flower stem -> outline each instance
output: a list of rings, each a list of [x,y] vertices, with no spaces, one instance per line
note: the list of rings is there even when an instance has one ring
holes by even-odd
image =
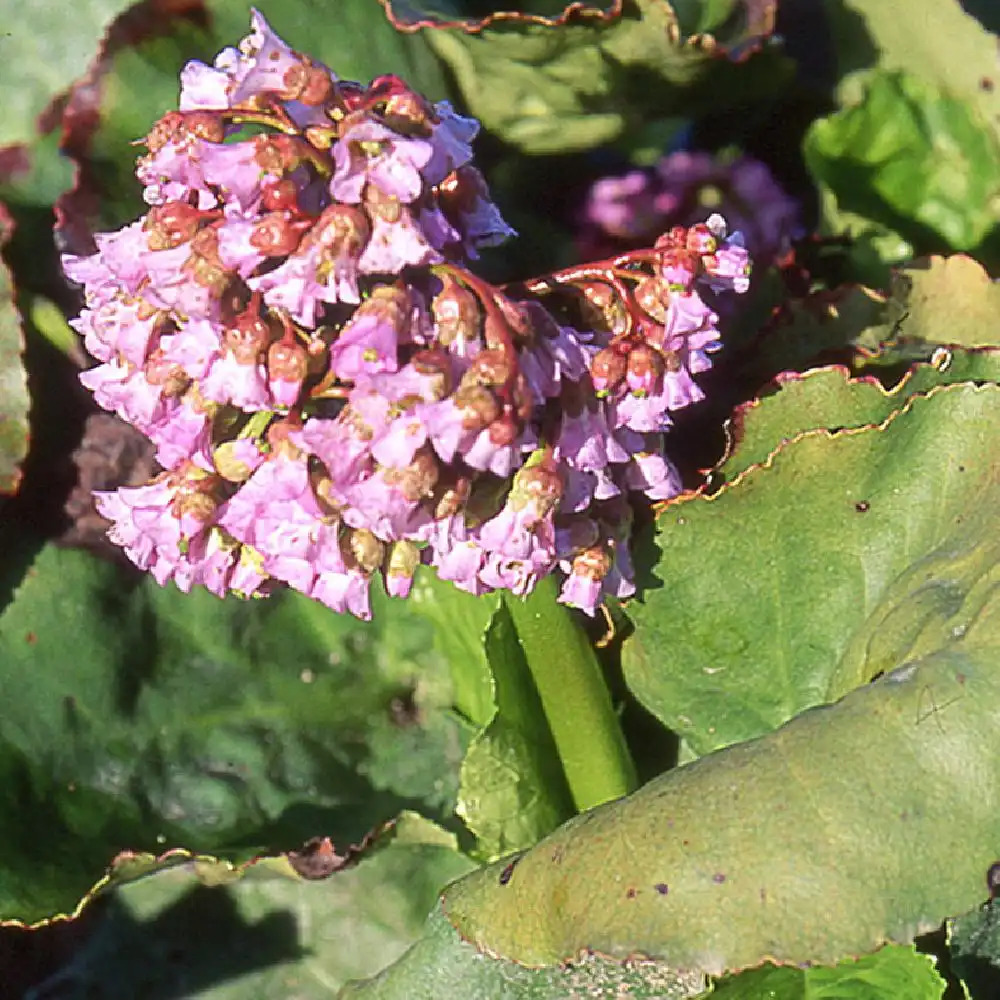
[[[557,603],[556,581],[551,576],[541,581],[528,598],[505,597],[506,602],[553,737],[576,808],[581,811],[629,793],[637,787],[637,776],[600,665],[588,639],[568,608]]]

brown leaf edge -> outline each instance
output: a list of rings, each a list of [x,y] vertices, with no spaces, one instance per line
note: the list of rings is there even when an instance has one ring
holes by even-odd
[[[514,27],[531,25],[552,28],[574,23],[592,23],[599,26],[609,25],[636,9],[634,0],[613,0],[609,6],[594,6],[583,0],[573,0],[560,13],[550,16],[520,11],[499,10],[482,17],[449,17],[416,10],[405,0],[379,0],[391,25],[401,32],[410,33],[425,29],[444,29],[459,30],[467,34],[479,34],[487,29],[509,25]],[[670,9],[671,24],[667,40],[672,44],[684,43],[712,54],[727,56],[737,62],[744,61],[761,48],[762,42],[774,34],[778,0],[744,0],[744,27],[738,41],[730,46],[722,45],[710,34],[693,35],[684,40],[678,20],[668,0],[658,0]]]
[[[312,837],[299,850],[259,855],[238,864],[213,855],[194,852],[185,848],[172,848],[158,855],[147,852],[122,851],[114,857],[105,873],[79,901],[72,911],[51,916],[32,923],[27,923],[18,919],[0,919],[0,929],[11,928],[34,931],[77,920],[95,900],[109,891],[149,875],[187,865],[207,885],[227,885],[239,880],[247,871],[258,866],[265,866],[293,880],[300,879],[310,881],[322,880],[354,866],[365,856],[388,845],[394,838],[397,820],[393,818],[367,833],[358,844],[349,845],[343,854],[337,854],[329,837]]]

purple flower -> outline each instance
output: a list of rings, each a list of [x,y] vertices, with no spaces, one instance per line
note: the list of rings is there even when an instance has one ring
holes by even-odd
[[[435,150],[430,141],[400,135],[371,119],[362,119],[346,128],[333,149],[336,168],[330,183],[331,194],[337,201],[353,204],[361,203],[364,186],[370,183],[379,188],[383,194],[404,203],[414,202],[421,193],[424,183],[421,171],[429,162]]]

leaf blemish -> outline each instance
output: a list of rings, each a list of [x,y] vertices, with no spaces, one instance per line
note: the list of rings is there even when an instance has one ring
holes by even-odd
[[[632,899],[636,898],[637,890],[633,887],[629,887],[626,891],[626,896],[628,899]]]
[[[713,875],[713,882],[717,884],[723,884],[726,880],[726,875],[723,873],[717,873]]]
[[[665,883],[661,882],[660,883],[656,883],[654,887],[657,893],[661,895],[667,895],[669,890],[669,886]]]
[[[855,504],[855,510],[859,513],[867,513],[870,509],[870,504],[866,501],[861,501]]]
[[[990,894],[991,899],[996,899],[1000,893],[1000,861],[993,863],[988,870],[986,879]]]
[[[516,858],[507,865],[501,872],[499,876],[499,886],[506,886],[509,882],[512,876],[515,867],[520,859],[521,858]]]

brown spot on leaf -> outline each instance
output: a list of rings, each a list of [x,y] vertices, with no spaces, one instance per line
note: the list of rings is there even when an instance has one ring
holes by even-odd
[[[636,898],[637,890],[633,887],[629,887],[626,891],[626,896],[628,899],[632,899]]]
[[[864,513],[868,512],[870,508],[870,504],[866,501],[860,501],[855,504],[855,510],[859,513]]]
[[[34,645],[37,641],[37,635],[33,632],[28,632],[25,637],[25,641],[30,645]]]
[[[717,884],[723,884],[726,880],[726,875],[723,873],[717,873],[713,875],[713,882]]]
[[[667,895],[669,890],[669,886],[665,883],[661,882],[660,883],[656,883],[654,887],[657,893],[661,895]]]
[[[986,879],[990,893],[991,899],[996,899],[1000,892],[1000,861],[993,863],[988,870]]]
[[[506,886],[509,882],[512,876],[514,870],[520,858],[520,856],[511,861],[501,872],[498,880],[500,886]]]
[[[988,93],[992,93],[995,87],[994,81],[989,77],[983,76],[979,83],[980,89]]]
[[[299,852],[289,852],[287,856],[292,867],[303,878],[313,880],[326,878],[344,866],[347,858],[336,853],[329,837],[316,837],[307,842]]]

